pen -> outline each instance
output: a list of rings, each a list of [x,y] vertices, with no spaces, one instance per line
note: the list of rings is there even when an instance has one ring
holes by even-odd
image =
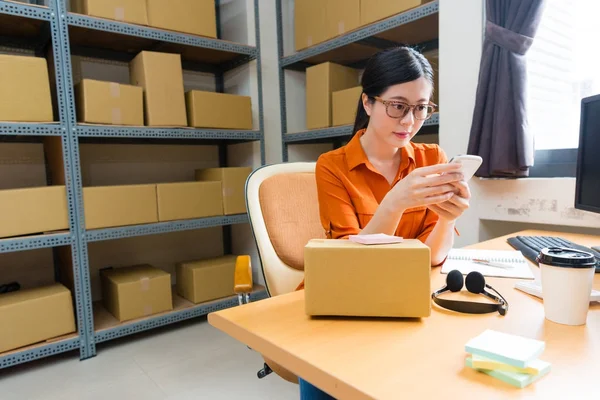
[[[506,264],[497,263],[491,262],[487,260],[479,259],[473,259],[472,261],[476,263],[486,265],[492,267],[508,269],[513,268],[513,266]]]

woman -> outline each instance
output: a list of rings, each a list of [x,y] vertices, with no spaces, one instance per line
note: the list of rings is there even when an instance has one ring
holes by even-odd
[[[427,59],[415,50],[405,46],[381,51],[369,60],[361,80],[363,92],[359,101],[354,128],[355,135],[346,146],[321,155],[316,164],[316,177],[321,221],[328,238],[346,238],[350,235],[381,233],[419,239],[431,249],[432,266],[441,265],[453,245],[455,222],[469,206],[470,190],[461,173],[459,164],[448,164],[446,155],[436,144],[412,144],[411,140],[434,111],[431,101],[433,90],[433,71]],[[301,399],[331,399],[331,397],[300,378]]]

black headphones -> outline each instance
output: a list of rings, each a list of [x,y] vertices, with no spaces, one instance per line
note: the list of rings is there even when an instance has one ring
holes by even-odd
[[[453,270],[448,273],[446,280],[446,285],[432,294],[432,298],[435,303],[444,308],[463,313],[478,314],[490,313],[498,311],[500,315],[505,315],[508,309],[508,302],[496,290],[486,283],[484,277],[480,272],[472,271],[466,276],[465,283],[467,290],[472,293],[481,294],[497,302],[497,304],[481,303],[475,302],[444,299],[438,298],[439,295],[449,290],[453,292],[457,292],[461,290],[463,286],[463,276],[461,272],[457,270]],[[498,297],[486,291],[485,288],[489,288],[496,293]]]

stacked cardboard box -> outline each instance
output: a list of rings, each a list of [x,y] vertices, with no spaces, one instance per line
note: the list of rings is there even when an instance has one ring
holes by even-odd
[[[240,129],[252,129],[252,115],[251,98],[247,96],[193,90],[186,93],[186,99],[189,125],[192,127],[205,128]]]
[[[197,181],[201,181],[220,182],[222,187],[222,192],[223,210],[225,215],[240,214],[246,213],[245,190],[245,184],[248,177],[252,171],[252,168],[246,167],[228,167],[226,168],[211,168],[196,170],[195,175]]]
[[[355,29],[419,6],[433,0],[308,0],[295,0],[294,16],[295,36],[295,50],[299,51],[349,32]]]
[[[172,310],[173,308],[170,274],[158,268],[148,265],[136,265],[131,267],[113,268],[104,269],[100,271],[103,302],[105,308],[121,322]]]
[[[361,85],[353,88],[343,90],[332,93],[332,120],[333,126],[347,125],[355,123],[354,122],[359,100],[361,99],[362,89]]]
[[[307,129],[314,129],[331,127],[333,124],[332,97],[332,93],[342,90],[356,87],[359,83],[359,71],[355,69],[329,62],[327,62],[307,68],[306,73],[306,123]]]
[[[195,304],[234,295],[234,278],[236,261],[237,257],[232,255],[225,256],[195,261],[182,262],[177,264],[176,269],[176,284],[177,294]]]
[[[79,122],[102,124],[133,125],[141,126],[144,122],[143,101],[143,89],[140,87],[115,83],[84,79],[75,88],[77,108],[77,114]]]
[[[0,190],[0,237],[7,237],[54,231],[65,230],[69,228],[69,224],[66,191],[65,186],[49,186],[43,187]]]
[[[76,331],[71,292],[59,283],[54,285],[32,289],[21,290],[0,295],[0,298],[0,349],[0,353],[72,333]]]
[[[52,122],[54,118],[52,105],[47,62],[44,58],[26,56],[0,55],[0,121],[21,122]]]
[[[215,181],[211,182],[193,182],[171,183],[157,184],[158,221],[167,221],[198,218],[223,215],[222,193],[221,182]]]
[[[216,38],[216,13],[214,0],[89,0],[72,0],[72,12],[103,18],[142,25],[147,25],[163,29],[209,37]]]

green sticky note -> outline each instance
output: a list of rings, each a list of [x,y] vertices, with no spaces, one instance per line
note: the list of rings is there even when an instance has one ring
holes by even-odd
[[[533,375],[529,374],[513,372],[501,370],[495,370],[479,369],[473,368],[472,358],[468,357],[465,361],[465,365],[470,368],[477,370],[502,381],[518,388],[523,388],[538,380],[549,373],[551,369],[551,364],[546,362],[544,367],[540,369],[538,374]]]

